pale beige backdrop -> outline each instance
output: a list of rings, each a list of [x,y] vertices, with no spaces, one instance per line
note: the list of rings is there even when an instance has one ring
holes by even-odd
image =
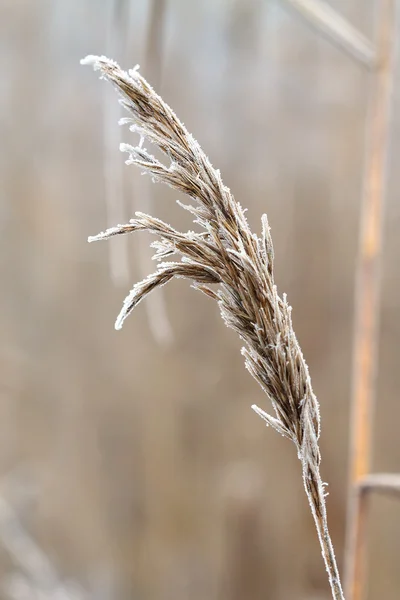
[[[120,18],[120,31],[110,31],[111,0],[0,0],[0,282],[0,496],[6,504],[0,511],[0,598],[32,599],[37,587],[59,587],[68,579],[80,586],[76,598],[151,600],[306,600],[329,599],[327,580],[302,485],[295,448],[263,424],[250,409],[252,403],[268,406],[260,390],[244,369],[238,338],[222,324],[216,305],[179,280],[162,291],[173,339],[165,345],[157,337],[160,301],[140,305],[119,333],[112,324],[132,283],[154,267],[143,251],[144,238],[128,240],[130,277],[115,286],[109,266],[109,244],[87,245],[86,237],[107,227],[106,182],[118,186],[118,138],[131,141],[129,130],[107,129],[117,144],[105,172],[104,120],[114,113],[114,96],[79,59],[89,53],[111,53],[127,68],[144,61],[149,4],[146,0],[131,0],[129,16]],[[363,163],[367,83],[367,72],[309,29],[277,0],[169,0],[164,18],[160,91],[204,147],[239,201],[248,208],[250,224],[259,232],[261,212],[268,212],[275,244],[277,283],[294,307],[294,325],[308,362],[322,412],[322,476],[329,484],[328,506],[332,535],[342,568],[345,516],[354,274]],[[399,420],[400,316],[399,87],[396,76],[385,231],[378,404],[375,427],[374,468],[400,472]],[[400,596],[400,505],[394,500],[374,498],[370,529],[369,600],[397,600]],[[154,213],[179,227],[190,227],[188,216],[175,203],[177,195],[159,186],[149,187],[133,167],[123,167],[125,209],[119,221],[148,206],[150,190]],[[374,33],[373,0],[331,0],[332,5],[372,38]],[[41,548],[45,563],[27,568]],[[112,250],[123,259],[123,246]]]

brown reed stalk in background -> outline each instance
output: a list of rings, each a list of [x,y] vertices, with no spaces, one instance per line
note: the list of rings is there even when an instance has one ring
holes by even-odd
[[[397,6],[396,0],[382,0],[378,3],[379,11],[378,68],[371,80],[369,115],[369,149],[365,169],[359,256],[357,268],[355,324],[353,360],[353,380],[350,458],[350,489],[347,521],[345,563],[345,589],[349,600],[362,600],[365,590],[367,542],[366,537],[368,502],[369,495],[365,491],[374,487],[374,481],[379,488],[380,476],[370,479],[366,489],[363,484],[371,469],[371,462],[376,384],[379,324],[379,310],[381,271],[382,235],[384,208],[388,141],[390,134],[390,100],[393,83]]]
[[[155,87],[159,88],[161,83],[163,50],[165,45],[165,37],[167,6],[167,0],[150,0],[143,62],[143,68],[150,74]],[[173,331],[169,320],[165,297],[161,289],[161,293],[151,296],[146,303],[146,307],[148,326],[155,341],[161,345],[169,345],[173,340]],[[141,202],[142,211],[151,212],[153,208],[153,195],[151,183],[147,178],[138,177],[132,184],[132,212],[137,211],[136,202]],[[151,251],[145,239],[141,238],[138,241],[138,262],[140,277],[145,276],[151,265]]]
[[[369,68],[374,68],[376,65],[376,53],[374,47],[368,39],[324,0],[284,0],[284,4],[286,4],[294,10],[304,19],[304,21],[313,27],[336,46],[341,49],[349,56],[355,59]]]
[[[337,600],[344,598],[327,522],[324,486],[320,476],[320,453],[318,445],[320,430],[319,406],[312,388],[307,366],[292,327],[291,310],[285,295],[281,298],[278,294],[273,275],[273,249],[267,217],[263,214],[261,238],[251,232],[243,209],[223,183],[219,171],[214,169],[197,142],[187,131],[168,105],[160,98],[136,69],[124,73],[115,62],[103,57],[88,56],[82,63],[91,65],[116,88],[121,97],[120,102],[131,115],[121,122],[131,124],[130,129],[141,137],[137,147],[122,143],[121,150],[129,154],[128,164],[135,164],[157,181],[165,183],[189,196],[194,203],[184,207],[194,215],[194,221],[203,231],[181,233],[159,219],[138,212],[129,224],[118,226],[88,239],[94,241],[136,231],[148,231],[159,238],[152,243],[158,265],[156,271],[134,287],[126,299],[116,322],[116,328],[120,329],[125,319],[137,304],[154,289],[177,277],[189,279],[194,287],[217,301],[225,323],[239,334],[245,345],[242,350],[247,368],[266,393],[275,413],[275,417],[254,406],[254,410],[270,425],[295,444],[302,467],[304,485],[316,526],[333,598]],[[159,161],[144,146],[144,139],[158,147],[166,156],[168,164]],[[181,260],[164,262],[166,258],[177,254]]]
[[[117,220],[126,218],[124,195],[124,179],[123,167],[115,154],[115,147],[120,141],[120,132],[116,126],[116,122],[120,116],[120,107],[111,99],[106,88],[103,95],[103,124],[104,146],[104,188],[107,217],[107,223],[111,225]],[[123,56],[127,29],[129,1],[125,0],[110,0],[108,7],[109,11],[106,30],[106,47],[108,52]],[[130,274],[127,239],[122,238],[109,245],[109,259],[111,278],[116,286],[126,285],[130,278]]]

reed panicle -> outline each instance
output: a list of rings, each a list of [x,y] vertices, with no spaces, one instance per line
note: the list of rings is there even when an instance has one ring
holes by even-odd
[[[137,231],[147,231],[157,238],[152,244],[158,266],[155,272],[135,285],[125,301],[116,322],[116,328],[120,329],[125,319],[139,302],[158,287],[177,277],[189,279],[194,287],[217,301],[225,324],[236,331],[244,343],[243,353],[246,367],[265,392],[272,406],[273,415],[255,406],[251,407],[265,422],[295,444],[302,467],[303,481],[315,523],[334,600],[344,599],[327,522],[324,487],[320,474],[320,453],[318,443],[320,432],[319,404],[313,391],[307,366],[292,326],[291,309],[285,295],[279,297],[274,280],[274,253],[267,216],[262,215],[262,231],[260,237],[251,232],[243,209],[223,183],[219,171],[213,167],[199,145],[173,112],[135,68],[126,73],[114,62],[104,57],[89,56],[80,62],[91,65],[116,88],[121,102],[131,116],[120,121],[130,125],[130,129],[138,134],[140,141],[136,146],[121,143],[121,150],[128,154],[127,164],[135,164],[154,179],[190,196],[194,203],[183,207],[191,212],[201,232],[180,232],[158,219],[140,212],[127,224],[114,227],[88,239],[94,241]],[[164,164],[143,147],[145,140],[159,148],[166,157]]]

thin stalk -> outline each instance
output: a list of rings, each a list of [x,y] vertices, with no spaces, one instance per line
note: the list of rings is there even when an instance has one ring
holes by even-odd
[[[376,54],[372,44],[367,38],[329,5],[324,0],[286,0],[283,2],[291,7],[308,23],[349,56],[356,59],[360,63],[369,68],[374,68],[376,65]]]
[[[162,61],[165,42],[165,22],[167,7],[167,0],[150,0],[143,60],[143,68],[149,75],[149,80],[156,89],[161,88],[162,66]],[[162,346],[168,346],[173,340],[174,336],[168,315],[164,290],[159,290],[159,294],[151,295],[146,304],[147,322],[152,335],[155,341]],[[146,178],[140,178],[133,181],[132,210],[133,214],[139,209],[150,213],[153,209],[153,194],[150,181]],[[138,242],[139,269],[142,276],[147,273],[151,264],[151,254],[146,239],[142,236]]]
[[[359,484],[362,493],[367,494],[373,492],[397,497],[400,497],[400,474],[388,473],[374,473],[366,476]]]
[[[367,495],[360,493],[359,482],[370,472],[371,462],[372,428],[375,399],[379,311],[381,246],[381,235],[384,209],[387,151],[389,132],[390,99],[393,79],[394,46],[396,13],[396,0],[381,0],[379,5],[380,23],[378,54],[380,58],[376,74],[372,77],[369,113],[369,146],[365,169],[359,256],[357,271],[353,371],[350,462],[350,494],[348,507],[346,543],[346,592],[349,600],[362,600],[365,586]]]
[[[339,571],[337,565],[333,546],[328,527],[326,510],[325,495],[322,481],[319,473],[319,469],[314,473],[313,480],[309,480],[308,471],[303,465],[303,477],[305,490],[308,498],[314,520],[317,531],[321,549],[332,592],[332,598],[335,600],[344,600]]]
[[[116,123],[120,117],[121,107],[111,100],[109,93],[104,93],[103,99],[104,103],[104,172],[105,196],[107,215],[107,221],[110,225],[116,222],[123,222],[126,218],[124,200],[124,184],[123,165],[116,155],[114,148],[120,144],[120,130]],[[107,16],[106,47],[110,54],[122,55],[126,36],[127,13],[129,4],[129,0],[110,0],[109,11]],[[129,280],[129,274],[130,270],[128,254],[128,245],[127,240],[122,238],[110,244],[109,255],[109,260],[111,276],[116,286],[125,285]]]

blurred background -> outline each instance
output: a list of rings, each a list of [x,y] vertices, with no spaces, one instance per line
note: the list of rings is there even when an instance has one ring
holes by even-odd
[[[300,465],[293,445],[265,426],[249,407],[254,403],[269,408],[261,390],[244,369],[238,337],[223,325],[215,304],[177,280],[137,308],[121,332],[114,331],[114,320],[131,285],[153,270],[146,235],[88,246],[87,236],[129,219],[136,210],[149,211],[179,228],[191,228],[189,216],[176,205],[177,194],[162,186],[151,185],[134,167],[125,167],[118,142],[133,140],[128,129],[116,126],[121,112],[112,89],[78,61],[87,54],[108,54],[128,69],[137,63],[204,148],[241,204],[247,207],[251,227],[259,233],[261,212],[268,212],[275,247],[277,284],[293,306],[294,326],[309,366],[322,414],[322,478],[329,483],[328,516],[338,561],[342,569],[347,491],[354,276],[356,262],[365,142],[368,72],[321,37],[278,0],[1,0],[0,5],[0,244],[0,599],[262,600],[323,600],[331,597],[314,526],[303,491]],[[374,430],[374,470],[400,471],[399,334],[400,287],[398,278],[400,206],[398,196],[400,164],[399,76],[397,72],[392,101],[391,143],[384,236],[378,398]],[[399,599],[400,508],[395,499],[373,498],[370,519],[369,598]],[[375,37],[373,0],[333,0],[329,3],[371,39]]]

